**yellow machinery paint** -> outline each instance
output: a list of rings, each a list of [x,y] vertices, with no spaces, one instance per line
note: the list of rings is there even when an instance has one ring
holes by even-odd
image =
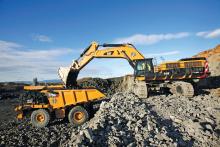
[[[50,94],[50,93],[48,94],[53,96],[49,96],[49,100],[50,106],[52,109],[55,109],[64,107],[72,105],[76,105],[80,103],[86,103],[90,101],[96,100],[104,97],[105,95],[96,89],[82,89],[78,90],[56,90],[53,92],[57,94]]]
[[[207,60],[192,60],[190,61],[180,61],[166,62],[162,63],[155,67],[155,72],[159,72],[166,71],[172,69],[178,68],[179,69],[184,68],[199,67],[203,67],[205,65],[206,61]]]
[[[97,100],[104,98],[105,96],[103,93],[96,89],[66,89],[61,85],[56,85],[54,86],[25,86],[24,89],[30,91],[35,91],[43,93],[47,96],[48,100],[48,103],[42,104],[29,103],[25,103],[16,107],[15,110],[17,113],[17,119],[23,119],[25,114],[24,111],[33,111],[39,109],[45,109],[52,113],[54,112],[56,118],[63,118],[67,115],[66,110],[68,108],[73,108],[74,106],[81,105]],[[77,112],[80,113],[82,112]]]
[[[134,76],[127,80],[128,90],[133,92],[140,97],[147,97],[149,89],[152,90],[160,90],[163,88],[169,88],[172,94],[176,94],[176,87],[181,86],[184,92],[183,96],[190,97],[194,95],[194,90],[192,85],[190,82],[195,79],[195,80],[205,78],[209,75],[208,64],[205,58],[193,58],[183,59],[172,62],[164,62],[156,66],[153,65],[152,58],[146,58],[131,44],[106,44],[100,45],[96,42],[92,42],[89,47],[85,49],[78,59],[73,61],[69,67],[60,67],[58,71],[60,77],[63,82],[63,85],[44,86],[25,86],[24,89],[30,91],[35,91],[46,94],[48,102],[44,103],[25,103],[15,108],[18,113],[17,118],[22,119],[25,114],[24,111],[34,111],[32,119],[34,124],[39,127],[45,126],[48,122],[48,120],[43,125],[35,123],[39,120],[47,120],[42,118],[48,118],[50,114],[54,113],[57,118],[64,118],[68,114],[69,121],[78,124],[84,122],[88,115],[83,108],[78,106],[106,97],[105,95],[96,89],[75,89],[77,86],[77,78],[80,70],[88,64],[93,58],[122,58],[128,60],[129,64],[134,68]],[[39,112],[35,111],[39,108]]]

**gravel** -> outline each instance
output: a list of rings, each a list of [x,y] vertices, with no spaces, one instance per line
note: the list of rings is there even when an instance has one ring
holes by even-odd
[[[151,97],[145,100],[144,101],[152,106],[152,111],[157,112],[157,115],[162,117],[166,119],[171,119],[173,126],[177,127],[181,134],[185,137],[190,137],[193,142],[193,146],[218,146],[220,143],[220,138],[219,140],[220,134],[220,101],[219,97],[215,96],[211,94],[207,95],[199,95],[192,98],[191,99],[183,97],[176,97],[171,95],[169,96],[157,96]]]
[[[8,123],[1,124],[0,130],[0,134],[1,138],[0,139],[0,143],[1,145],[14,146],[44,146],[53,145],[58,146],[60,142],[61,139],[65,140],[65,139],[69,138],[71,133],[74,128],[67,123],[65,122],[60,121],[52,122],[49,127],[41,128],[36,128],[32,127],[28,120],[22,122],[12,121]]]
[[[192,98],[179,97],[170,95],[166,96],[165,95],[151,96],[146,99],[141,99],[132,93],[123,92],[115,92],[120,91],[120,88],[115,88],[120,82],[113,84],[114,82],[106,80],[103,86],[101,80],[97,82],[87,82],[87,86],[94,85],[101,88],[107,93],[109,89],[116,93],[116,94],[109,96],[111,100],[102,102],[99,109],[89,121],[80,127],[72,127],[69,123],[64,120],[59,120],[51,122],[48,127],[42,128],[33,128],[28,119],[20,122],[15,121],[10,117],[15,114],[12,110],[12,105],[13,107],[17,99],[13,99],[13,102],[9,100],[0,100],[0,105],[1,111],[6,115],[1,115],[3,118],[8,116],[10,120],[1,119],[0,128],[0,146],[82,146],[164,146],[218,146],[220,143],[220,101],[219,97],[212,93],[205,92],[205,94],[201,94]],[[5,107],[10,104],[10,111]]]
[[[220,123],[219,113],[220,107],[218,98],[210,95],[202,95],[189,99],[181,97],[169,96],[154,96],[147,99],[140,99],[132,93],[119,93],[114,95],[110,101],[102,103],[99,110],[91,121],[82,126],[78,132],[74,131],[72,133],[71,139],[65,142],[62,146],[118,146],[122,145],[127,146],[218,146],[220,142],[219,137],[219,129]],[[216,100],[216,104],[212,102]]]

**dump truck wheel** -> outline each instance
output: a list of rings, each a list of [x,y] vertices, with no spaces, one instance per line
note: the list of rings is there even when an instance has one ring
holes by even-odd
[[[71,124],[75,126],[79,126],[83,124],[87,121],[89,117],[88,113],[85,108],[84,108],[80,106],[75,106],[77,107],[73,107],[70,111],[68,115],[68,119]]]
[[[44,109],[40,109],[33,111],[31,115],[31,122],[33,126],[40,128],[47,126],[50,120],[50,114]]]
[[[190,83],[179,81],[177,82],[175,82],[171,84],[170,88],[170,92],[175,95],[180,96],[182,96],[190,98],[194,96],[194,89],[192,84]]]

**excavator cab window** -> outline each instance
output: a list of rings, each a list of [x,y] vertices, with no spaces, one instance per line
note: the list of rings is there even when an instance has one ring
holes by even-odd
[[[135,68],[134,73],[135,76],[145,76],[147,72],[148,73],[154,73],[153,63],[152,62],[152,58],[148,58],[150,59],[146,59],[136,60]]]

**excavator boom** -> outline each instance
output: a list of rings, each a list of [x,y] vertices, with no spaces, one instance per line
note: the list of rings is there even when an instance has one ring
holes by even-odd
[[[83,52],[77,60],[73,61],[71,65],[68,67],[60,67],[58,71],[58,73],[65,86],[69,88],[76,86],[77,82],[76,81],[80,70],[89,63],[92,59],[97,58],[122,58],[126,59],[133,68],[135,67],[135,61],[137,60],[144,59],[144,56],[131,44],[107,44],[99,45],[98,43],[94,42],[92,42],[90,46],[83,51]],[[99,48],[102,47],[102,49]]]

